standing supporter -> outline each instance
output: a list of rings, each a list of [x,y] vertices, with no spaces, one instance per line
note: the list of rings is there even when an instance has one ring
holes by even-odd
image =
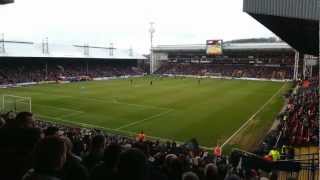
[[[119,174],[118,180],[145,180],[146,176],[146,158],[144,154],[139,150],[133,148],[121,153],[119,161],[118,170],[118,176]]]
[[[218,168],[215,164],[211,163],[210,163],[206,165],[204,169],[204,176],[205,180],[217,180],[218,178]]]
[[[142,142],[145,140],[145,135],[143,131],[141,131],[141,132],[137,134],[137,139],[136,137],[137,141]]]
[[[83,162],[82,163],[87,167],[89,171],[103,160],[103,157],[106,143],[106,139],[104,135],[97,135],[92,139],[91,144],[89,154],[83,158]]]
[[[97,166],[93,168],[92,172],[90,172],[91,180],[99,180],[116,179],[117,176],[116,175],[117,166],[119,161],[120,151],[121,153],[121,147],[117,144],[110,144],[106,149],[104,153],[104,159],[103,163],[98,164]]]
[[[31,166],[30,160],[32,151],[35,145],[41,138],[41,130],[37,128],[34,128],[34,123],[33,114],[29,112],[22,112],[17,115],[15,119],[10,119],[8,123],[4,127],[0,129],[0,148],[0,179],[21,180],[22,175],[28,170]]]
[[[0,118],[0,127],[1,129],[4,125],[5,127],[6,122],[5,121],[1,116]]]
[[[60,180],[60,174],[66,160],[67,149],[65,143],[61,138],[55,137],[49,137],[42,140],[36,145],[33,157],[34,164],[32,169],[31,169],[26,173],[22,179],[25,180]]]
[[[222,154],[222,149],[218,143],[217,146],[214,148],[213,153],[217,158],[221,158]]]
[[[33,114],[29,112],[21,112],[17,114],[17,115],[14,119],[10,120],[6,123],[6,127],[11,128],[33,128],[34,126],[34,121]]]
[[[280,153],[277,149],[273,148],[269,153],[269,154],[272,158],[273,161],[276,161],[280,159]]]
[[[44,133],[46,137],[51,136],[53,136],[62,137],[64,133],[63,131],[59,130],[59,128],[54,126],[49,126],[44,132]]]
[[[70,180],[74,179],[79,180],[88,180],[89,178],[89,173],[87,169],[81,163],[81,158],[72,153],[73,145],[69,138],[67,137],[62,137],[66,145],[67,151],[66,161],[63,167],[62,172],[62,179],[65,180]]]
[[[187,172],[182,175],[182,180],[199,180],[199,176],[198,178],[197,174],[194,174],[196,173],[189,171],[191,172]]]

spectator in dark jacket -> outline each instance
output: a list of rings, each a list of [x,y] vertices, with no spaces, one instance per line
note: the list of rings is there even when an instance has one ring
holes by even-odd
[[[218,169],[216,165],[212,163],[210,163],[206,165],[204,170],[204,174],[205,180],[217,180],[218,178]]]
[[[64,140],[60,138],[56,137],[49,137],[42,140],[36,145],[35,150],[33,156],[34,168],[29,170],[25,175],[22,180],[60,180],[60,173],[64,165],[66,160],[67,150]]]
[[[119,161],[118,169],[118,173],[119,177],[118,180],[145,180],[146,178],[146,171],[145,173],[146,167],[146,157],[140,150],[133,148],[121,153]]]
[[[106,149],[104,155],[103,163],[100,164],[93,168],[92,172],[91,173],[91,180],[99,180],[112,179],[116,179],[116,173],[117,167],[119,160],[120,153],[121,151],[121,147],[117,144],[110,144]]]
[[[4,127],[0,129],[0,170],[0,179],[20,180],[23,175],[27,170],[31,168],[31,164],[30,162],[32,151],[35,145],[41,138],[41,133],[40,129],[34,128],[34,122],[32,113],[28,112],[20,112],[16,117],[16,119],[11,119]]]
[[[93,137],[91,144],[90,151],[88,155],[84,157],[83,162],[84,166],[86,166],[87,167],[89,171],[91,171],[93,167],[102,162],[104,153],[106,143],[106,139],[104,135],[95,135],[97,136]]]

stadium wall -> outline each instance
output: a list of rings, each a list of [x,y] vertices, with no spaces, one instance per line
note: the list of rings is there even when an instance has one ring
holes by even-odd
[[[27,86],[37,85],[44,84],[50,84],[57,83],[57,81],[42,81],[38,82],[32,82],[18,83],[12,84],[0,85],[0,89],[3,88],[13,88]],[[139,77],[143,77],[145,75],[135,75],[129,76],[131,75],[127,75],[125,76],[109,77],[105,77],[93,78],[92,80],[96,81],[105,80],[109,80],[122,79],[135,78]],[[59,83],[71,83],[71,81],[59,81]]]

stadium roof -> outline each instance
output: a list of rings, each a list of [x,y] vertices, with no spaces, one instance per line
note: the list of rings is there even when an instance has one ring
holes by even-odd
[[[293,49],[287,44],[282,42],[279,42],[275,43],[223,43],[223,50],[226,51],[271,51],[286,50],[293,51]],[[204,44],[193,44],[189,45],[160,45],[153,48],[153,50],[158,52],[177,51],[205,51],[206,49],[206,45]]]
[[[243,6],[243,10],[265,26],[301,53],[306,54],[311,54],[317,56],[319,55],[319,30],[320,8],[320,0],[244,0]]]
[[[10,3],[14,3],[14,0],[0,0],[0,5],[9,4]]]
[[[29,42],[7,41],[0,41],[0,57],[46,57],[51,58],[49,57],[56,58],[84,58],[107,59],[147,59],[140,54],[136,53],[131,49],[119,49],[111,47],[103,47],[83,45],[75,45],[53,44],[49,44]]]

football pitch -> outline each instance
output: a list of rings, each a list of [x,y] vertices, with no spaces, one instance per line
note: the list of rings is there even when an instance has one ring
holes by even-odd
[[[201,145],[211,147],[218,143],[222,144],[227,141],[231,143],[233,138],[242,134],[240,130],[245,129],[249,126],[255,125],[252,131],[246,134],[257,141],[268,131],[275,117],[282,108],[284,101],[282,96],[288,89],[290,83],[269,82],[237,80],[203,79],[199,83],[197,79],[191,78],[169,78],[143,77],[139,78],[83,82],[63,84],[49,84],[7,89],[0,89],[0,94],[7,94],[32,98],[32,111],[40,118],[45,120],[94,128],[100,128],[110,132],[133,135],[142,130],[151,138],[157,138],[175,140],[181,143],[195,137]]]

